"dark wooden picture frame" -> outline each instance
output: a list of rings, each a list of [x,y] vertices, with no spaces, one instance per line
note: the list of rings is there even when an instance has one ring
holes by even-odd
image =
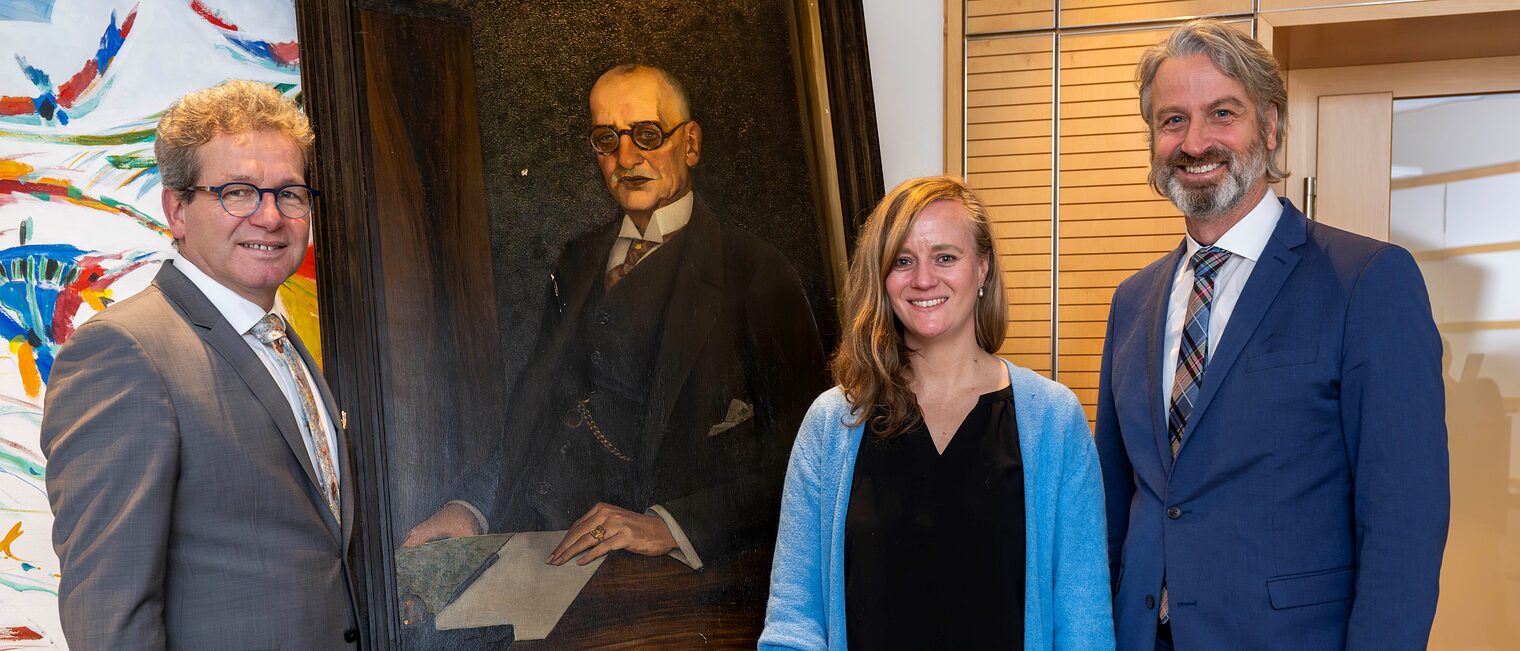
[[[493,263],[491,187],[481,170],[483,157],[469,14],[442,6],[393,0],[297,0],[305,102],[318,136],[315,178],[325,192],[322,219],[314,223],[326,372],[341,407],[355,458],[360,513],[353,559],[369,648],[398,648],[421,645],[402,622],[406,614],[396,596],[396,535],[415,523],[419,506],[444,494],[394,490],[394,468],[426,459],[421,476],[469,466],[499,432],[512,375],[503,370],[513,339],[509,313],[498,309],[500,263]],[[883,193],[860,0],[815,5],[801,0],[777,0],[789,17],[799,116],[807,146],[804,176],[810,180],[818,217],[815,229],[828,298],[835,297],[855,228]],[[490,631],[448,638],[447,645],[491,645]],[[822,346],[832,348],[834,318],[828,314]],[[833,309],[828,299],[815,302],[814,312]],[[507,2],[479,3],[503,11]],[[756,620],[739,627],[753,635]]]

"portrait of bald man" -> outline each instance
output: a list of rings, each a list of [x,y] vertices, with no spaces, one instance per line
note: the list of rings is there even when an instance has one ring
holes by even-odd
[[[680,81],[658,67],[629,63],[606,70],[590,90],[585,149],[595,159],[604,187],[621,208],[600,227],[568,244],[556,267],[543,270],[551,298],[544,308],[530,362],[516,388],[499,445],[450,502],[409,531],[404,546],[491,531],[569,530],[547,563],[584,562],[614,552],[673,557],[693,569],[773,538],[787,451],[809,402],[827,383],[820,339],[804,289],[790,263],[775,247],[727,223],[693,186],[692,171],[703,159],[703,132]]]

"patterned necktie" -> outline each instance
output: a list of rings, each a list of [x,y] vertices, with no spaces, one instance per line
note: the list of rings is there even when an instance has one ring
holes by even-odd
[[[635,266],[657,246],[662,243],[639,239],[633,239],[629,246],[623,262],[608,271],[605,277],[605,288],[610,289],[619,281],[632,271]],[[668,241],[679,229],[663,235],[663,240]]]
[[[1188,304],[1187,320],[1184,325],[1175,376],[1171,394],[1168,422],[1170,450],[1173,457],[1177,456],[1182,440],[1182,435],[1200,388],[1208,352],[1208,330],[1215,285],[1215,277],[1231,254],[1226,250],[1211,246],[1199,250],[1189,259],[1195,278]],[[1161,624],[1169,623],[1169,601],[1167,587],[1163,579],[1158,619]]]
[[[261,342],[272,347],[295,381],[302,404],[303,415],[313,442],[317,458],[317,472],[328,506],[337,522],[341,522],[339,510],[339,490],[333,454],[329,445],[327,433],[317,407],[316,397],[304,372],[304,364],[287,338],[283,319],[273,314],[267,314],[252,327],[252,333]]]

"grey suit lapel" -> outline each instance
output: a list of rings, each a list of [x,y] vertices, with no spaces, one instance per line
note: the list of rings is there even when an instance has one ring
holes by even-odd
[[[167,297],[181,308],[195,326],[200,337],[229,363],[269,414],[305,473],[310,489],[308,494],[324,515],[328,513],[327,505],[315,502],[321,497],[317,490],[319,484],[302,436],[289,403],[263,364],[238,332],[232,327],[204,294],[169,261],[163,264],[153,283]],[[336,538],[338,532],[330,527]]]
[[[1170,449],[1168,421],[1169,401],[1163,396],[1169,394],[1161,385],[1166,364],[1176,365],[1176,359],[1164,359],[1166,355],[1165,341],[1167,322],[1167,312],[1178,265],[1186,250],[1186,240],[1165,257],[1157,271],[1166,275],[1151,284],[1151,292],[1146,303],[1150,312],[1141,316],[1148,319],[1150,330],[1147,340],[1147,383],[1152,420],[1152,438],[1155,443],[1163,475],[1170,476],[1173,459]]]
[[[698,202],[687,226],[683,258],[672,286],[652,385],[649,394],[649,410],[645,419],[639,459],[645,473],[650,468],[681,390],[710,334],[722,301],[724,274],[721,236],[716,219]]]
[[[1186,448],[1194,430],[1211,403],[1219,388],[1290,275],[1300,260],[1300,256],[1291,250],[1306,242],[1306,219],[1287,199],[1282,199],[1283,212],[1275,229],[1252,272],[1220,338],[1219,345],[1207,363],[1197,401],[1183,434],[1182,447]],[[1179,449],[1179,457],[1185,450]]]

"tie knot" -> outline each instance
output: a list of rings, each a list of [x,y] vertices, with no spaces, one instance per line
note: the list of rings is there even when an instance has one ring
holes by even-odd
[[[281,318],[273,313],[267,314],[254,325],[251,332],[261,343],[270,344],[286,336],[285,327]]]
[[[1231,255],[1229,251],[1215,246],[1208,246],[1200,249],[1191,256],[1190,264],[1194,270],[1196,278],[1211,278],[1216,275],[1224,263]]]

